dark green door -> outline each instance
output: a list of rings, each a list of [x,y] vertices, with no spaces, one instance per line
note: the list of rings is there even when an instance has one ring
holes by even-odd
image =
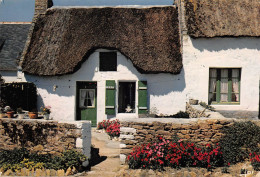
[[[94,126],[94,128],[97,124],[97,117],[96,119],[97,111],[97,82],[77,82],[77,97],[76,101],[77,111],[77,120],[89,120],[92,122],[92,126]]]

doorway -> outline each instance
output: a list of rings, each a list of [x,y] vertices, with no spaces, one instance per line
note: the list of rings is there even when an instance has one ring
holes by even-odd
[[[118,101],[118,113],[135,113],[136,93],[136,83],[134,82],[119,82],[119,86]]]
[[[76,116],[77,120],[90,120],[91,122],[91,124],[94,128],[97,124],[97,116],[96,118],[97,112],[97,82],[77,82],[77,94],[76,105],[77,109],[76,112]]]

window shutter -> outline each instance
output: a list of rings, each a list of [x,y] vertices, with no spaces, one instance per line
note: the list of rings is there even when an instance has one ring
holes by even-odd
[[[105,113],[108,115],[115,115],[115,88],[116,90],[115,85],[115,81],[113,80],[107,80],[106,83],[106,93],[105,108]]]
[[[138,81],[138,114],[146,114],[147,112],[147,81]]]

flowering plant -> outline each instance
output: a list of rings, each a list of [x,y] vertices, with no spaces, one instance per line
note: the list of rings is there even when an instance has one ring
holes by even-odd
[[[157,141],[139,146],[133,148],[133,150],[126,160],[128,160],[129,168],[134,168],[132,169],[140,168],[157,169],[162,170],[166,166],[175,168],[186,167],[204,167],[210,169],[217,166],[222,166],[224,163],[222,153],[217,143],[214,147],[208,143],[205,148],[199,148],[193,143],[185,142],[181,141],[175,142],[168,140],[158,136]]]
[[[51,110],[51,106],[44,106],[46,107],[41,107],[41,112],[45,115],[46,114],[50,114],[51,113],[50,108]]]
[[[254,170],[259,171],[260,171],[260,154],[254,153],[253,154],[251,153],[249,154],[251,163],[254,169]]]
[[[105,130],[110,137],[119,137],[120,135],[120,123],[118,119],[114,120],[111,120],[113,121],[107,120],[103,120],[103,121],[98,123],[97,128],[98,129],[105,129]]]

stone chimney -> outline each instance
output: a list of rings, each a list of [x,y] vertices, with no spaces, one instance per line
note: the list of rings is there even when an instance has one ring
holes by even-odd
[[[35,0],[35,9],[34,18],[41,14],[45,13],[45,11],[49,8],[53,6],[53,1],[51,0]]]

